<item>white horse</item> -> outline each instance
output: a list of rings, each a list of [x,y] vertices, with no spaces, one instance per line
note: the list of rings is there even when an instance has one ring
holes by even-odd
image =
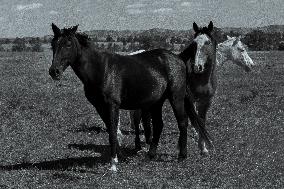
[[[223,42],[218,44],[217,49],[217,55],[216,60],[217,58],[217,64],[222,67],[225,63],[229,62],[237,65],[244,69],[245,71],[249,72],[254,65],[255,65],[253,61],[248,54],[245,48],[243,43],[241,41],[240,42],[241,36],[237,37],[233,37],[227,36],[227,40]],[[123,136],[120,129],[120,117],[119,115],[118,129],[117,133],[118,135],[119,143],[123,142],[122,141]],[[131,125],[131,128],[134,129],[133,121],[133,117],[130,115],[130,111],[128,111]],[[140,50],[127,54],[129,55],[133,55],[141,53],[145,51],[146,50]],[[194,135],[197,135],[197,133],[193,128]]]
[[[241,36],[237,37],[233,37],[227,36],[227,40],[223,42],[218,44],[217,49],[217,64],[221,66],[224,65],[225,62],[230,62],[237,65],[241,67],[246,71],[250,71],[253,66],[255,65],[253,61],[249,56],[245,48],[243,43],[240,40]]]

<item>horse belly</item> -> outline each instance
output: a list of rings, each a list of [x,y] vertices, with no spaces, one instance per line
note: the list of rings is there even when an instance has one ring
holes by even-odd
[[[124,109],[142,109],[150,107],[153,104],[161,99],[165,93],[166,85],[162,85],[153,83],[152,84],[148,83],[149,85],[145,84],[145,83],[141,85],[140,86],[138,82],[136,85],[124,90],[124,92],[121,96],[121,108]]]

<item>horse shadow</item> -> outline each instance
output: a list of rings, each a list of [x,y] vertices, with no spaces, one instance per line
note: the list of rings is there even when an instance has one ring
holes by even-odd
[[[54,160],[38,162],[39,163],[22,163],[10,165],[0,165],[0,170],[4,170],[8,171],[15,170],[29,169],[50,170],[70,170],[75,167],[82,167],[91,168],[109,163],[111,158],[110,150],[110,146],[108,145],[83,144],[69,144],[68,147],[70,149],[74,148],[82,151],[87,150],[91,150],[97,153],[100,153],[101,155],[97,157],[83,157],[69,158]],[[128,159],[136,155],[137,151],[133,149],[122,147],[121,149],[120,147],[120,152],[118,154],[120,162],[127,162]]]
[[[91,127],[83,126],[74,130],[71,131],[74,132],[93,132],[97,134],[103,133],[107,133],[107,129],[100,126],[93,126]],[[121,133],[124,135],[135,135],[135,131],[133,130],[121,130]],[[139,132],[140,136],[142,134],[144,134],[144,130],[141,130],[140,128]]]

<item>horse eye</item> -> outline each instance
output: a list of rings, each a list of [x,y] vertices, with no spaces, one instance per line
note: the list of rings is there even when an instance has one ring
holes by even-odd
[[[244,52],[245,50],[241,48],[238,48],[239,51]]]
[[[69,48],[73,47],[72,46],[72,45],[71,41],[67,41],[66,47]]]

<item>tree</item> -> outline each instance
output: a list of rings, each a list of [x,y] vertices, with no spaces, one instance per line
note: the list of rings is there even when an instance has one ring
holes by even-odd
[[[154,41],[150,38],[152,37],[146,36],[141,36],[139,40],[140,45],[142,49],[147,50],[148,50],[152,49],[154,45],[153,45],[152,41]]]
[[[106,40],[106,42],[114,42],[114,39],[109,35],[107,35]]]
[[[20,52],[25,51],[27,47],[26,46],[24,39],[18,38],[17,38],[13,41],[12,50],[13,51],[15,51]]]
[[[284,41],[280,41],[278,49],[279,50],[283,51],[284,49]]]
[[[31,51],[36,52],[42,52],[43,51],[42,44],[40,38],[36,37],[38,38],[33,38],[30,42],[31,47]]]

